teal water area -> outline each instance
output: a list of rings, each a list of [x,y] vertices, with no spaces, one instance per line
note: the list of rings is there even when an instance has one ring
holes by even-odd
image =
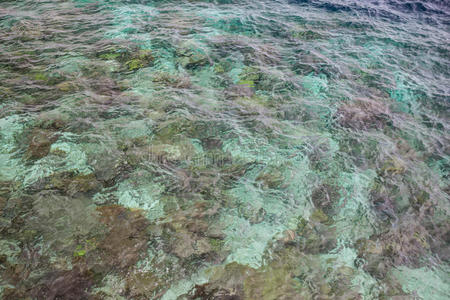
[[[0,290],[1,299],[371,299],[448,299],[450,293],[449,150],[450,66],[450,10],[447,1],[265,0],[170,1],[4,0],[0,2]]]

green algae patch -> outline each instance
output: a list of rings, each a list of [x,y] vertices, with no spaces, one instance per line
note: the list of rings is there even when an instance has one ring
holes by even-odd
[[[131,59],[126,61],[125,64],[127,67],[129,71],[134,71],[141,68],[148,66],[149,64],[153,62],[154,58],[152,54],[151,50],[138,50],[137,53],[132,53],[131,55]]]
[[[237,83],[241,85],[246,85],[250,87],[255,87],[255,82],[251,80],[241,80]]]
[[[133,71],[144,67],[144,62],[139,59],[133,59],[128,61],[124,64],[127,66],[128,70]]]
[[[82,246],[78,246],[77,248],[78,249],[74,251],[73,256],[76,257],[82,257],[86,255],[86,250],[82,249]]]
[[[125,48],[127,49],[118,49],[103,53],[96,54],[102,60],[110,61],[115,60],[122,64],[125,69],[132,72],[142,68],[147,67],[152,65],[155,59],[151,50],[149,49],[129,48],[131,49]]]
[[[99,58],[106,60],[112,60],[116,59],[120,57],[121,53],[115,52],[111,52],[113,53],[104,53],[99,55]]]
[[[310,41],[320,39],[324,38],[323,37],[320,33],[310,30],[306,30],[304,31],[300,31],[292,33],[292,35],[293,37],[301,40]]]

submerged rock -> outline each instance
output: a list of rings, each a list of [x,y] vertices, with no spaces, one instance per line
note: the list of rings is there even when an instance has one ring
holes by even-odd
[[[208,283],[201,285],[195,285],[194,289],[192,292],[192,296],[188,299],[213,299],[234,300],[239,300],[243,299],[238,290],[234,289],[229,289],[218,287],[212,286]]]
[[[142,254],[146,253],[147,244],[149,237],[146,231],[149,225],[148,221],[139,210],[128,209],[118,205],[111,205],[97,208],[100,214],[100,220],[108,227],[108,232],[103,240],[99,242],[98,249],[102,250],[100,254],[104,260],[104,264],[111,267],[113,266],[125,270],[136,263],[140,258]]]
[[[197,255],[201,255],[211,252],[212,248],[208,240],[208,239],[196,236],[191,233],[183,232],[179,232],[174,235],[174,245],[172,250],[174,254],[181,258],[187,258],[194,254]]]
[[[235,98],[245,97],[249,98],[253,96],[254,95],[254,91],[253,87],[247,84],[236,84],[238,85],[233,85],[228,88],[225,92],[226,97],[234,99]]]
[[[348,267],[340,267],[336,274],[324,277],[320,275],[320,260],[311,256],[307,256],[294,247],[277,249],[273,254],[273,260],[263,267],[256,269],[235,263],[231,263],[224,266],[217,266],[210,269],[210,277],[207,283],[195,286],[186,297],[189,299],[295,299],[359,299],[358,293],[352,289],[352,283],[353,269]]]
[[[135,299],[151,299],[164,283],[159,278],[150,272],[144,272],[137,270],[130,273],[126,278],[125,293],[129,298]]]
[[[314,203],[315,207],[321,210],[325,213],[329,215],[333,213],[335,209],[335,204],[339,201],[340,197],[337,187],[327,184],[323,184],[313,190],[311,197],[313,203]]]
[[[264,209],[263,207],[255,206],[249,203],[241,203],[238,208],[238,212],[239,216],[244,218],[248,220],[250,224],[257,224],[263,222],[265,217],[267,213]]]
[[[223,243],[219,240],[223,239],[223,232],[208,220],[212,220],[217,213],[218,206],[204,201],[197,201],[194,205],[190,204],[181,211],[178,210],[168,216],[170,221],[163,224],[164,229],[169,251],[181,259],[191,259],[202,256],[207,260],[219,261],[224,259],[224,253],[221,247]]]
[[[193,69],[200,66],[203,66],[210,63],[210,61],[205,51],[196,43],[191,41],[184,42],[177,50],[178,61],[183,68],[188,69]]]
[[[323,37],[321,34],[315,31],[309,30],[305,30],[303,31],[299,31],[292,33],[292,35],[293,37],[301,40],[308,41],[320,39],[324,38]]]
[[[247,276],[254,273],[254,270],[246,266],[235,263],[231,263],[224,266],[217,266],[212,269],[213,273],[208,283],[201,285],[196,285],[190,293],[189,299],[196,299],[199,297],[203,299],[244,299],[245,295],[244,286],[244,281]]]
[[[69,81],[65,81],[60,83],[55,86],[59,91],[66,93],[71,93],[79,91],[81,88],[77,82]]]
[[[95,177],[94,173],[85,174],[81,174],[75,175],[70,173],[66,173],[57,173],[51,177],[50,181],[50,185],[65,192],[70,195],[74,195],[80,192],[82,193],[98,191],[101,187],[101,183]]]
[[[166,72],[159,72],[154,75],[152,79],[153,82],[166,86],[167,86],[175,88],[180,88],[187,89],[192,87],[191,79],[187,76],[180,76],[176,75]]]
[[[25,42],[27,42],[41,39],[44,35],[44,28],[43,28],[41,23],[40,22],[36,22],[36,20],[24,20],[26,19],[16,22],[11,28],[11,32],[18,37],[20,41]]]
[[[47,299],[51,300],[62,299],[66,299],[79,300],[88,299],[89,295],[88,291],[90,290],[94,283],[93,275],[91,272],[77,268],[65,271],[57,271],[48,275],[48,278],[41,284],[35,287],[32,292],[33,296],[39,299]]]
[[[121,92],[121,87],[111,78],[104,76],[106,77],[102,77],[90,80],[89,83],[92,90],[96,93],[101,95],[114,97],[119,95]]]
[[[282,172],[276,168],[272,168],[262,172],[257,176],[256,181],[258,181],[262,183],[264,188],[268,188],[273,189],[279,188],[281,186],[285,179]]]
[[[428,242],[428,233],[424,227],[403,217],[399,225],[382,234],[373,236],[369,239],[358,241],[357,245],[359,253],[358,256],[364,259],[363,269],[376,278],[384,278],[393,267],[402,265],[418,267],[421,263],[421,258],[430,251],[430,246]]]
[[[390,116],[391,112],[385,103],[373,99],[361,98],[354,102],[345,104],[340,106],[337,113],[338,122],[341,126],[359,130],[382,129],[386,126],[392,123]]]
[[[154,61],[154,57],[152,56],[152,52],[149,50],[140,50],[135,53],[133,53],[129,59],[125,63],[129,71],[134,71],[148,66]]]
[[[99,53],[97,56],[104,60],[116,60],[121,63],[124,69],[130,71],[135,71],[142,68],[150,66],[154,61],[154,57],[151,50],[147,49],[138,49],[134,47],[123,49],[115,49]]]
[[[38,127],[43,129],[46,130],[63,130],[64,128],[67,124],[69,119],[69,115],[57,112],[53,112],[51,111],[49,112],[45,112],[41,113],[38,117],[37,123]]]
[[[31,139],[27,152],[28,157],[32,159],[39,159],[44,157],[49,154],[51,145],[57,140],[58,136],[57,134],[51,131],[41,130],[34,130],[31,136],[30,141]]]
[[[289,239],[288,243],[298,246],[303,252],[312,254],[325,253],[333,249],[336,245],[336,241],[337,235],[336,228],[332,226],[332,220],[321,211],[316,209],[311,216],[309,222],[302,218],[301,218],[295,231],[294,239]]]

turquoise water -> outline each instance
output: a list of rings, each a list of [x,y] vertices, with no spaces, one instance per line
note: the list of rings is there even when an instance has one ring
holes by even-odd
[[[449,151],[450,61],[450,12],[447,1],[310,1],[266,0],[168,1],[21,0],[0,2],[0,294],[3,299],[448,299],[450,293]]]

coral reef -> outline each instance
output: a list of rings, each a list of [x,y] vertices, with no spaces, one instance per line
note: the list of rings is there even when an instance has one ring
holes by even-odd
[[[450,292],[449,152],[448,79],[448,12],[438,0],[420,4],[409,1],[249,1],[222,0],[174,1],[42,1],[20,0],[0,2],[0,299],[160,299],[165,300],[212,299],[447,299]]]

